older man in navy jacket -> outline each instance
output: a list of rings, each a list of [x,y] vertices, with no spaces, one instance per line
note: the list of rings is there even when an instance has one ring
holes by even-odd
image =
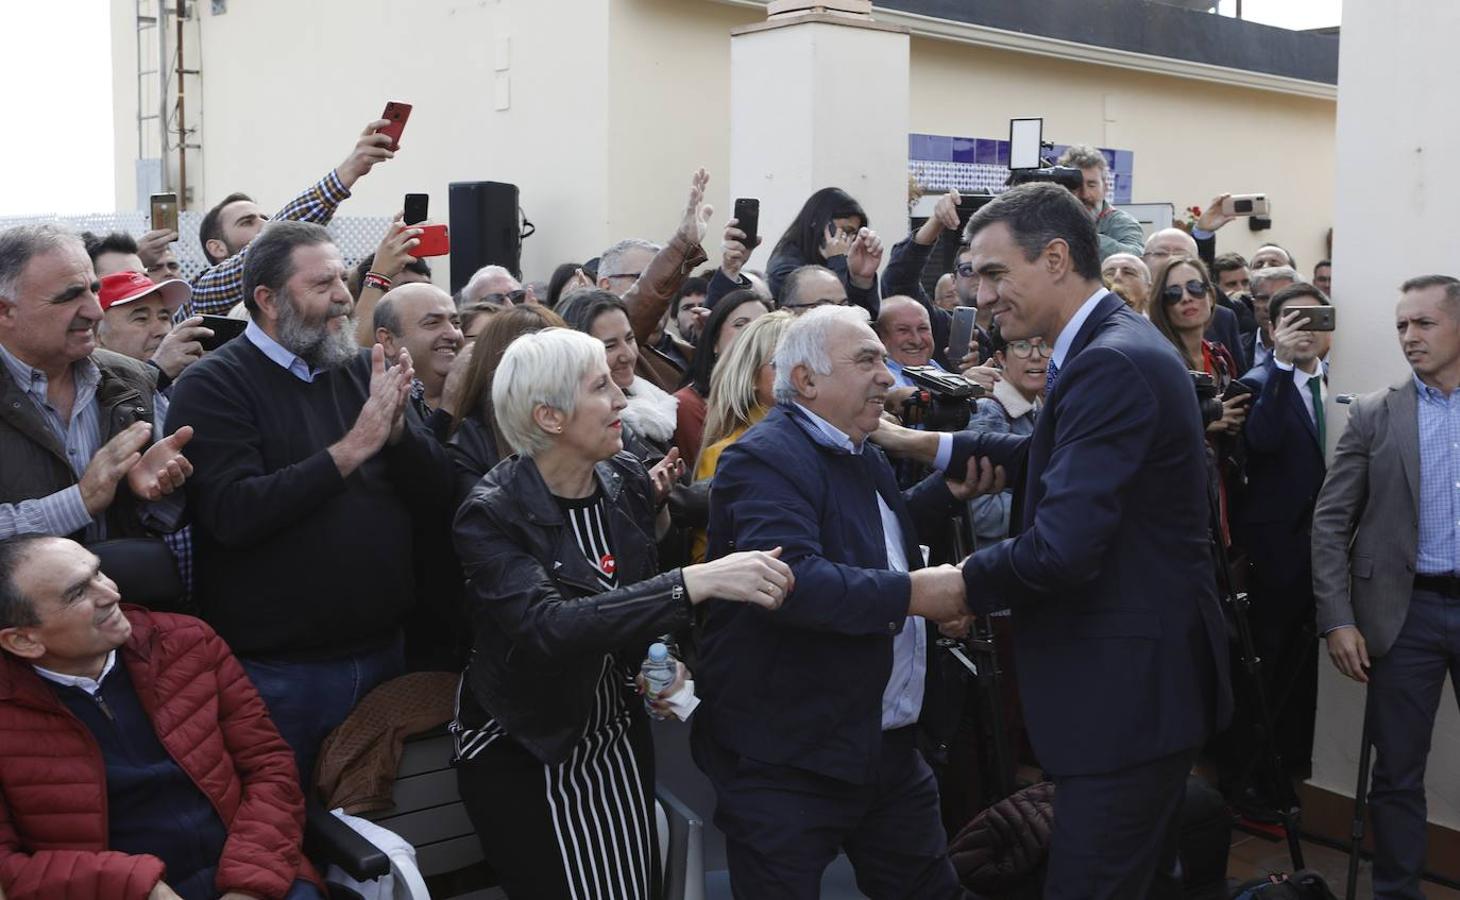
[[[696,677],[705,703],[694,718],[695,758],[717,789],[716,823],[725,834],[732,887],[737,898],[815,898],[824,869],[843,848],[851,859],[861,891],[872,897],[946,898],[964,896],[948,858],[933,775],[914,744],[927,673],[928,620],[966,631],[962,573],[950,566],[923,568],[918,535],[944,526],[971,489],[933,476],[903,494],[884,455],[864,440],[877,427],[885,395],[894,385],[881,344],[860,309],[831,307],[810,311],[789,329],[775,355],[777,408],[724,453],[711,497],[709,557],[747,548],[780,546],[795,576],[794,587],[776,613],[749,615],[711,600]]]
[[[1036,756],[1058,785],[1045,898],[1145,898],[1157,867],[1197,749],[1230,715],[1226,641],[1210,555],[1205,444],[1192,382],[1175,353],[1150,324],[1101,286],[1094,230],[1073,196],[1059,186],[1034,184],[1010,190],[972,216],[968,228],[975,269],[980,276],[979,307],[989,306],[1003,335],[1012,340],[1041,336],[1053,347],[1044,409],[1031,436],[895,433],[888,449],[934,449],[956,472],[971,453],[1015,467],[1011,482],[1021,486],[1022,521],[1014,538],[980,550],[964,562],[968,606],[976,615],[1011,608],[1020,686],[1028,730]]]

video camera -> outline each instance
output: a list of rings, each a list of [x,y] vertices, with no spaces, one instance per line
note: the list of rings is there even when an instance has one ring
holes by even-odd
[[[917,390],[903,402],[903,421],[909,424],[920,424],[927,431],[953,432],[966,428],[971,416],[973,402],[985,395],[983,388],[959,375],[929,366],[903,366],[902,371],[914,384]]]
[[[1083,173],[1077,168],[1054,165],[1042,155],[1045,150],[1053,151],[1053,144],[1042,139],[1043,118],[1016,118],[1010,120],[1010,153],[1009,164],[1010,174],[1006,184],[1011,187],[1032,182],[1048,182],[1058,184],[1073,192],[1078,192],[1083,184]]]
[[[1204,428],[1222,418],[1224,411],[1222,402],[1219,398],[1215,380],[1211,375],[1204,372],[1188,371],[1192,379]]]

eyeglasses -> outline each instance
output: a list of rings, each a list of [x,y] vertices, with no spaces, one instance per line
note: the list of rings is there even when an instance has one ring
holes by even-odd
[[[1175,251],[1159,249],[1145,250],[1144,257],[1155,259],[1165,259],[1175,255]]]
[[[482,297],[480,302],[488,303],[498,305],[519,305],[525,300],[526,292],[523,288],[508,292],[498,292],[486,294]]]
[[[793,304],[783,304],[781,308],[796,311],[804,311],[823,306],[844,306],[848,305],[848,299],[838,299],[824,298],[816,300]]]
[[[1168,304],[1174,304],[1180,302],[1183,298],[1183,293],[1189,293],[1193,298],[1200,299],[1205,298],[1208,293],[1208,287],[1204,281],[1197,279],[1192,279],[1182,284],[1168,285],[1163,289],[1162,294],[1164,301]]]
[[[972,278],[975,274],[975,270],[971,262],[961,262],[956,264],[955,270],[957,275],[964,278]]]
[[[1017,358],[1026,359],[1037,353],[1040,357],[1051,358],[1053,350],[1052,346],[1044,343],[1035,344],[1028,341],[1020,340],[1009,342],[1006,347],[1006,351],[1011,355]]]
[[[637,280],[641,277],[643,273],[625,273],[602,276],[609,279],[622,279]]]

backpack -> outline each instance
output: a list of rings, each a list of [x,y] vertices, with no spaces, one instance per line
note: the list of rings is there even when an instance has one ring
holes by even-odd
[[[1291,875],[1273,874],[1238,885],[1231,894],[1231,900],[1338,900],[1320,875],[1310,870],[1302,870]]]

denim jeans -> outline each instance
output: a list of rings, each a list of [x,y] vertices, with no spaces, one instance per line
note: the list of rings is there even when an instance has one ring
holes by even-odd
[[[247,658],[240,661],[265,702],[276,727],[295,753],[306,796],[311,796],[314,771],[321,743],[372,689],[405,672],[402,640],[398,636],[383,648],[336,659],[317,661],[288,661],[264,658]]]

